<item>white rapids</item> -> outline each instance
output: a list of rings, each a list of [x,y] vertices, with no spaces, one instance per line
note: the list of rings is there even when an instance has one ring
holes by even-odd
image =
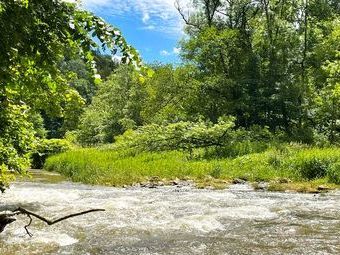
[[[5,255],[21,254],[25,255],[44,254],[96,255],[101,254],[106,255],[115,254],[119,255],[130,254],[156,255],[167,254],[200,254],[204,255],[249,254],[340,254],[340,192],[314,195],[310,194],[257,192],[244,185],[235,185],[231,189],[221,191],[199,190],[188,187],[160,187],[155,189],[141,188],[130,188],[124,189],[90,186],[66,182],[57,183],[17,182],[4,194],[0,196],[0,209],[13,209],[20,206],[49,218],[55,218],[77,212],[94,208],[104,208],[106,212],[96,212],[69,219],[52,226],[47,226],[36,219],[30,227],[33,237],[28,237],[23,227],[28,221],[28,217],[22,216],[14,223],[8,226],[4,232],[0,234],[0,254]]]

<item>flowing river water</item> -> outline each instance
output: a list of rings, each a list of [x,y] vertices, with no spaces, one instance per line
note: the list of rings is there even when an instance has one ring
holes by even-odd
[[[8,226],[4,232],[0,234],[0,255],[64,254],[77,255],[141,254],[146,255],[171,254],[198,254],[211,255],[234,254],[306,254],[310,255],[321,254],[340,254],[340,191],[323,194],[276,193],[261,191],[253,191],[248,185],[233,185],[229,189],[220,191],[198,190],[189,186],[179,187],[160,187],[155,189],[143,188],[129,188],[123,189],[93,186],[60,181],[58,176],[41,174],[31,181],[16,182],[6,193],[0,196],[0,210],[6,207],[15,208],[20,206],[49,218],[54,218],[93,208],[104,208],[106,212],[96,212],[63,221],[50,227],[35,219],[30,227],[33,237],[28,237],[23,227],[28,221],[27,216],[20,216],[16,222]]]

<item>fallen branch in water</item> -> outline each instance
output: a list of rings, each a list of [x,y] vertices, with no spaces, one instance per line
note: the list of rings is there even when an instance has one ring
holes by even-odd
[[[5,227],[16,220],[15,216],[20,215],[26,215],[29,219],[30,220],[28,224],[24,226],[25,229],[27,234],[31,237],[34,236],[29,232],[28,228],[31,224],[33,220],[32,216],[44,222],[48,225],[52,225],[60,222],[67,219],[78,216],[93,212],[106,211],[103,209],[93,209],[72,214],[59,218],[55,220],[50,220],[33,212],[27,210],[23,208],[20,207],[16,209],[17,210],[1,213],[0,216],[0,233],[4,231]]]

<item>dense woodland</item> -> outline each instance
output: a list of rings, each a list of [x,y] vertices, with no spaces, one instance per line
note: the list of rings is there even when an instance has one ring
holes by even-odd
[[[181,121],[190,121],[195,122],[201,120],[217,123],[221,116],[235,116],[235,127],[248,129],[255,125],[267,128],[271,131],[284,133],[288,139],[301,142],[311,143],[320,141],[334,143],[339,142],[339,99],[339,59],[340,39],[339,2],[331,1],[196,1],[195,8],[188,16],[182,12],[179,1],[178,8],[187,24],[187,36],[180,42],[183,64],[179,66],[163,65],[151,65],[155,72],[152,78],[141,81],[132,69],[122,66],[115,70],[113,74],[99,86],[92,103],[86,110],[80,121],[79,141],[85,144],[105,143],[114,141],[115,136],[127,130],[154,123],[164,125]]]
[[[63,150],[71,143],[77,146],[96,146],[115,142],[113,147],[124,148],[138,148],[142,151],[186,150],[191,153],[198,148],[215,148],[214,153],[231,155],[231,143],[245,141],[286,143],[293,142],[322,147],[338,146],[340,142],[340,5],[338,0],[299,0],[293,1],[271,0],[195,0],[188,12],[177,0],[175,4],[186,25],[186,34],[180,42],[182,64],[176,65],[167,65],[159,63],[143,64],[135,50],[125,42],[119,31],[92,14],[79,9],[75,5],[59,1],[17,0],[0,0],[0,9],[0,129],[0,185],[5,185],[9,178],[8,171],[21,171],[27,168],[32,160],[48,153]],[[128,65],[114,61],[106,54],[110,49],[113,54],[123,54],[122,61]],[[101,45],[96,44],[96,38],[100,39]],[[228,148],[229,153],[220,152]]]

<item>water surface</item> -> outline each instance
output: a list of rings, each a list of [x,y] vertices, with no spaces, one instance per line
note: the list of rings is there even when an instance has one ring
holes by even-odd
[[[43,223],[35,220],[29,230],[34,234],[33,238],[28,237],[23,227],[28,221],[27,217],[21,215],[18,221],[8,227],[4,233],[0,234],[0,255],[23,254],[70,254],[75,255],[98,254],[141,254],[145,255],[178,254],[201,254],[207,255],[242,254],[340,254],[340,191],[316,195],[310,194],[256,192],[246,185],[234,185],[228,190],[219,191],[199,190],[188,187],[163,187],[155,189],[142,188],[134,189],[124,189],[90,186],[66,182],[45,183],[50,179],[39,176],[39,182],[29,181],[15,183],[4,195],[0,195],[0,209],[21,206],[47,217],[54,218],[73,213],[94,208],[105,208],[106,212],[98,212],[67,220],[52,226],[47,226]]]

